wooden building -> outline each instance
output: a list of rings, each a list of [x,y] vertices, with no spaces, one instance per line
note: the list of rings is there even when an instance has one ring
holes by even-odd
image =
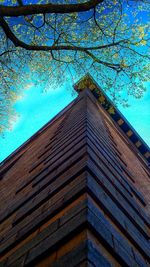
[[[149,168],[150,158],[148,147],[122,115],[113,105],[90,75],[86,75],[75,85],[75,89],[80,92],[78,97],[2,163],[0,173],[0,267],[20,267],[24,266],[49,267],[74,267],[78,266],[99,267],[145,267],[150,266],[150,180]]]

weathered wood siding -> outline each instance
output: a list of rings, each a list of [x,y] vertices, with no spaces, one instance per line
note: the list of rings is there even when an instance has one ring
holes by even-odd
[[[25,266],[51,267],[96,266],[133,266],[142,267],[150,266],[150,220],[147,213],[150,209],[149,195],[145,196],[146,191],[150,184],[148,175],[144,169],[144,163],[140,162],[134,151],[128,146],[115,125],[110,120],[107,114],[103,111],[90,91],[86,89],[80,96],[26,143],[1,166],[0,204],[1,208],[0,215],[0,245],[0,266],[20,267]],[[140,170],[143,171],[140,179]],[[142,180],[144,183],[142,188]]]

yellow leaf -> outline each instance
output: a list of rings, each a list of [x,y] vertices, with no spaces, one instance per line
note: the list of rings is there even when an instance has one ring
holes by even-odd
[[[113,106],[111,106],[108,110],[109,113],[111,114],[115,114],[115,110]]]
[[[139,42],[141,43],[139,44],[145,45],[148,43],[144,40],[143,40]]]
[[[118,53],[116,53],[113,55],[114,58],[118,58],[119,57]]]
[[[144,46],[148,43],[144,40],[139,41],[137,44],[136,42],[136,46],[144,45],[142,46]]]
[[[105,98],[102,94],[99,98],[99,102],[102,104],[106,103],[105,102]]]
[[[89,88],[92,92],[95,88],[95,85],[94,84],[90,84],[89,87]]]

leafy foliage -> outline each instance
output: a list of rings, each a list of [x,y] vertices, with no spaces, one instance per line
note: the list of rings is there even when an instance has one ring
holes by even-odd
[[[80,76],[88,72],[94,76],[98,83],[102,84],[102,88],[109,91],[112,96],[114,101],[120,101],[123,105],[127,105],[127,99],[130,94],[137,98],[141,97],[145,89],[144,84],[149,78],[150,65],[149,46],[150,35],[148,31],[150,27],[148,15],[150,10],[150,6],[146,1],[114,0],[92,0],[88,1],[78,0],[68,0],[52,1],[50,4],[48,0],[36,0],[32,1],[26,0],[2,0],[0,10],[1,35],[0,42],[0,70],[2,74],[1,81],[0,106],[1,132],[8,124],[9,118],[8,114],[13,114],[12,110],[13,104],[21,94],[25,84],[35,83],[35,86],[41,85],[46,90],[58,83],[62,84],[68,75],[72,77],[73,83]]]

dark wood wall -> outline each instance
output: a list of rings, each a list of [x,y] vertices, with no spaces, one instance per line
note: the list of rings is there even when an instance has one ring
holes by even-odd
[[[145,191],[139,190],[140,177],[135,177],[135,166],[128,162],[127,154],[133,154],[134,160],[139,167],[138,172],[143,169],[142,177],[147,181],[147,187],[150,186],[148,174],[144,170],[141,162],[137,163],[139,161],[122,135],[100,107],[89,90],[85,90],[79,97],[24,145],[2,165],[0,174],[1,180],[0,198],[1,204],[0,220],[1,226],[0,245],[0,266],[21,267],[21,266],[58,267],[88,266],[135,266],[139,267],[150,266],[150,247],[149,243],[150,233],[150,222],[148,215],[150,204],[148,197],[143,197]]]

